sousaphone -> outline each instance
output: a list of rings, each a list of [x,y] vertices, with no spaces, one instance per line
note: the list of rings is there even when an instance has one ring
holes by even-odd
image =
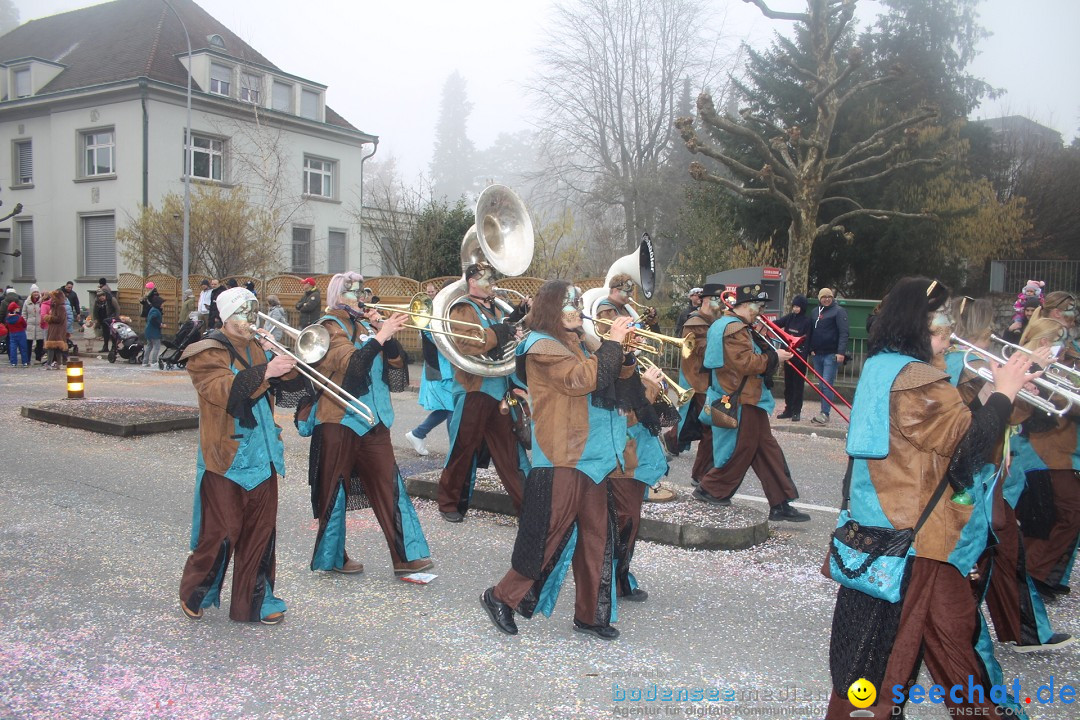
[[[643,233],[637,250],[617,259],[609,268],[602,287],[590,289],[584,293],[582,298],[585,317],[583,324],[584,331],[598,339],[602,331],[597,329],[590,318],[595,318],[598,304],[609,295],[609,285],[613,277],[622,273],[629,275],[636,285],[640,287],[645,298],[649,299],[653,296],[655,287],[655,256],[651,239],[648,233]],[[638,314],[629,303],[626,308],[634,319],[638,320]]]
[[[437,330],[450,331],[454,328],[446,320],[451,309],[468,295],[468,285],[463,273],[471,263],[485,262],[505,276],[519,276],[527,270],[532,261],[534,249],[534,232],[530,216],[521,199],[508,186],[492,185],[484,189],[477,201],[475,211],[476,224],[469,229],[463,238],[461,252],[462,278],[440,291],[433,300],[431,327]],[[433,334],[432,338],[439,351],[456,366],[472,374],[491,377],[506,376],[514,372],[516,360],[512,351],[505,352],[503,358],[497,361],[483,356],[464,355],[446,334]]]

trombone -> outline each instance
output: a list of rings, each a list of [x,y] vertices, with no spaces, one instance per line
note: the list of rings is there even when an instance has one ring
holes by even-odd
[[[1030,380],[1038,387],[1048,392],[1050,398],[1044,398],[1038,394],[1022,389],[1018,391],[1017,397],[1033,407],[1051,415],[1064,416],[1075,402],[1080,402],[1080,396],[1043,377]],[[977,367],[969,362],[969,357],[973,354],[984,360],[1003,365],[1007,362],[1006,358],[1000,357],[961,338],[954,333],[951,337],[952,342],[965,348],[963,362],[965,368],[991,384],[994,380],[991,370],[984,365]],[[1056,394],[1064,400],[1064,406],[1060,408],[1051,401]]]
[[[297,350],[296,354],[268,334],[257,336],[271,345],[271,352],[293,358],[297,362],[296,371],[348,410],[357,414],[369,425],[374,424],[374,415],[368,406],[311,366],[323,359],[329,348],[330,336],[325,327],[317,324],[298,330],[259,311],[258,318],[279,328],[295,340]],[[253,330],[259,329],[257,325],[252,325]]]
[[[1072,393],[1075,397],[1074,402],[1080,402],[1080,370],[1076,369],[1057,361],[1052,361],[1045,370],[1043,378],[1059,385],[1067,393]],[[992,334],[991,340],[1003,346],[1002,353],[1006,360],[1015,350],[1031,355],[1031,351],[1019,345],[1012,343]],[[1005,353],[1005,348],[1010,348],[1009,352]]]
[[[444,330],[440,330],[430,327],[431,320],[438,319],[442,321],[472,328],[484,332],[484,327],[477,323],[447,318],[437,318],[433,313],[432,301],[425,293],[421,292],[414,295],[408,304],[386,304],[364,303],[362,307],[393,313],[402,313],[412,317],[412,324],[407,327],[474,341],[478,339],[477,337]]]
[[[681,338],[661,334],[631,326],[627,337],[635,336],[662,343],[679,346],[682,359],[688,359],[695,348],[696,342],[695,337],[691,332]],[[657,355],[661,354],[661,349],[657,346],[633,342],[637,338],[630,339],[630,345],[637,349]],[[604,323],[610,326],[613,321],[603,318],[586,317],[594,323]]]
[[[645,365],[646,369],[655,368],[659,369],[663,375],[663,380],[666,386],[664,395],[666,398],[666,390],[670,389],[677,394],[677,399],[676,406],[681,406],[690,400],[693,396],[695,391],[691,388],[685,389],[679,386],[650,359],[646,355],[642,355],[637,358],[638,362]]]

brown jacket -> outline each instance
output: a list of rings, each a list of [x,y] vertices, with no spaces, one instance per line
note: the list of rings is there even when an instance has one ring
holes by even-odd
[[[707,341],[708,330],[712,321],[694,312],[686,321],[683,328],[684,334],[692,334],[695,339],[695,346],[689,357],[682,360],[681,370],[683,375],[695,392],[704,394],[708,390],[709,380],[709,373],[703,366]]]
[[[724,364],[719,368],[714,369],[716,380],[726,393],[734,393],[745,376],[746,380],[740,398],[740,403],[744,405],[754,405],[760,400],[762,391],[762,374],[768,365],[768,356],[763,353],[756,353],[749,328],[740,318],[736,321],[729,323],[724,329]]]
[[[357,339],[370,332],[366,327],[354,322],[346,311],[334,309],[328,311],[324,314],[338,318],[351,330],[347,334],[338,323],[328,319],[320,323],[330,332],[330,345],[326,354],[315,366],[318,371],[336,384],[345,387],[346,375],[353,353],[361,351],[355,347],[352,338],[352,332],[355,328]],[[341,423],[346,411],[342,403],[326,397],[317,403],[316,418],[321,423]],[[384,360],[392,367],[399,368],[404,366],[404,358],[400,355],[392,360]],[[374,333],[367,343],[374,343],[373,349],[381,350],[382,346],[374,339]]]
[[[232,358],[226,346],[215,340],[207,339],[191,344],[181,356],[187,360],[186,367],[198,396],[200,420],[199,424],[200,442],[206,469],[223,476],[228,471],[235,457],[239,444],[233,437],[235,418],[227,412],[226,408],[236,375],[230,369]],[[252,368],[266,364],[265,353],[255,340],[251,340],[245,345],[234,341],[234,347],[243,358],[246,352],[252,359]],[[264,379],[250,394],[250,398],[257,398],[271,387]],[[273,409],[273,394],[267,396]],[[276,427],[279,436],[281,427]]]
[[[526,355],[526,370],[536,443],[554,467],[575,467],[580,459],[590,432],[589,419],[589,393],[595,390],[597,381],[597,358],[594,352],[601,344],[588,335],[581,339],[576,333],[566,332],[558,340],[540,339],[533,344]],[[618,377],[627,378],[636,371],[634,366],[622,365]],[[592,354],[587,358],[582,348],[582,342]]]
[[[924,363],[911,363],[900,372],[893,384],[890,396],[889,453],[885,459],[867,461],[870,477],[885,515],[895,528],[912,528],[946,473],[955,449],[971,425],[971,413],[945,373]],[[951,490],[946,488],[945,493],[916,537],[915,546],[918,556],[946,562],[972,512],[973,506],[950,502]]]
[[[474,341],[451,336],[451,340],[460,353],[467,356],[479,356],[489,352],[496,347],[497,341],[494,331],[489,328],[482,330],[462,325],[451,325],[453,332],[474,337]],[[470,303],[462,301],[453,305],[448,315],[449,319],[480,324],[479,314]],[[455,365],[455,380],[463,386],[466,392],[479,391],[485,378],[468,372]],[[492,315],[496,322],[502,322],[505,316],[497,305],[492,304]],[[454,359],[448,358],[452,364]]]

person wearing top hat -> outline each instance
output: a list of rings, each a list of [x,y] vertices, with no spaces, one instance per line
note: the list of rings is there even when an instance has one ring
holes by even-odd
[[[295,308],[300,314],[300,323],[301,327],[306,327],[316,322],[322,313],[321,295],[313,278],[307,277],[302,282],[303,295],[299,301],[295,304]]]
[[[712,425],[713,467],[703,475],[693,495],[697,500],[716,505],[727,506],[743,481],[746,471],[752,466],[761,483],[770,506],[769,520],[807,522],[810,516],[793,508],[789,503],[799,495],[791,476],[783,452],[772,433],[769,418],[775,402],[764,380],[771,377],[780,362],[786,362],[793,356],[788,351],[775,349],[752,329],[769,297],[759,284],[737,287],[733,306],[710,326],[703,366],[710,371],[710,382],[706,397],[706,406],[699,419]],[[712,423],[712,410],[736,397],[738,407],[738,426],[730,429]]]

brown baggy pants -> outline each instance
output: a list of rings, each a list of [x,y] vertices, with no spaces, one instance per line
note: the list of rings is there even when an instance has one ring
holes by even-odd
[[[519,512],[521,507],[523,474],[520,468],[516,439],[513,434],[510,416],[499,413],[499,402],[484,392],[477,391],[466,393],[456,438],[439,481],[438,503],[441,512],[467,512],[469,499],[465,495],[465,486],[472,470],[473,456],[480,449],[482,442],[486,444],[496,470],[505,489]]]
[[[615,576],[616,592],[617,596],[625,596],[632,592],[628,577],[630,564],[632,559],[640,526],[642,505],[644,501],[646,484],[636,479],[625,477],[609,476],[608,481],[611,486],[614,502],[616,533],[615,543],[616,565]]]
[[[752,467],[762,484],[763,489],[770,506],[774,507],[784,502],[798,497],[798,492],[790,476],[783,453],[771,431],[768,413],[755,406],[745,404],[742,408],[736,443],[733,454],[723,466],[710,468],[700,479],[700,488],[714,497],[728,499],[737,491],[743,480],[747,469]]]
[[[230,619],[242,622],[261,621],[262,593],[256,594],[260,570],[272,587],[276,573],[275,531],[278,502],[277,474],[272,471],[269,478],[249,491],[225,477],[207,470],[203,476],[200,490],[201,524],[196,547],[185,563],[180,586],[180,597],[191,610],[196,611],[201,607],[204,599],[216,584],[218,592],[230,560],[235,557],[230,604]]]
[[[1026,551],[1027,571],[1032,577],[1052,586],[1060,584],[1062,580],[1062,573],[1075,549],[1080,528],[1080,472],[1071,470],[1050,470],[1056,519],[1046,540],[1025,535],[1024,542]]]
[[[548,567],[566,535],[576,520],[578,534],[572,562],[572,567],[576,590],[575,617],[581,623],[606,626],[610,624],[610,602],[601,602],[601,592],[610,593],[610,586],[605,583],[604,563],[612,561],[607,555],[609,522],[608,505],[608,478],[598,484],[580,471],[570,468],[554,468],[552,481],[551,510],[544,550],[542,567]],[[533,580],[511,569],[493,590],[496,599],[516,608],[534,586]]]
[[[362,436],[358,435],[347,427],[334,423],[321,424],[320,470],[317,513],[319,520],[318,539],[324,535],[330,515],[330,510],[337,496],[339,487],[354,474],[361,478],[364,491],[386,539],[392,562],[400,563],[413,559],[405,557],[403,532],[397,510],[396,477],[396,463],[389,429],[381,423]],[[340,567],[344,564],[346,553],[336,566]]]
[[[1021,604],[1028,594],[1025,565],[1022,555],[1024,551],[1014,509],[1006,503],[1002,503],[1004,507],[1003,514],[1003,527],[994,531],[999,543],[993,546],[992,559],[980,558],[978,566],[981,573],[990,572],[985,601],[999,641],[1023,644],[1035,644],[1039,642],[1034,618],[1031,614],[1030,603]]]
[[[996,717],[994,703],[989,700],[990,686],[982,663],[974,650],[977,622],[975,598],[968,580],[953,565],[916,556],[913,563],[897,633],[887,664],[882,685],[878,687],[876,704],[866,709],[874,713],[873,718],[883,719],[893,717],[893,686],[903,685],[906,698],[908,687],[917,681],[920,665],[924,660],[933,682],[946,688],[945,704],[949,707],[981,707],[981,717]],[[854,709],[846,696],[838,696],[834,690],[831,695],[826,720],[847,720]],[[948,696],[948,689],[954,685],[961,685],[963,702],[957,703]],[[982,688],[973,693],[973,702],[968,702],[969,675],[973,678],[972,683]]]

